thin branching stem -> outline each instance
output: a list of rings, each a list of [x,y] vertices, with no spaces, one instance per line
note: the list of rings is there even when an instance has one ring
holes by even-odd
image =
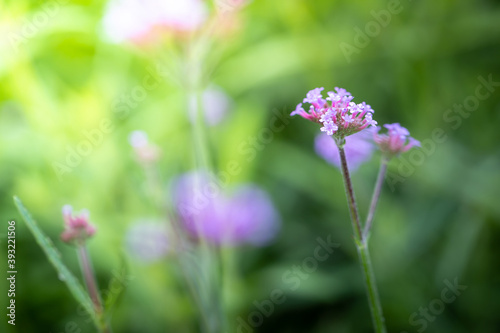
[[[352,227],[353,226],[355,241],[363,272],[373,323],[376,333],[386,333],[387,331],[385,327],[384,319],[378,293],[374,274],[369,251],[367,241],[363,236],[353,188],[350,176],[344,149],[343,142],[338,143],[338,145],[344,182],[346,194],[350,211]]]
[[[374,217],[376,209],[380,195],[384,179],[386,174],[388,161],[387,157],[383,156],[382,158],[380,167],[373,194],[372,197],[370,206],[366,221],[363,232],[363,238],[366,242],[369,236],[373,222]]]

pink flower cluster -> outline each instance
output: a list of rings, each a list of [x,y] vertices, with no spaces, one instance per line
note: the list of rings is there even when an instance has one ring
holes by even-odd
[[[405,152],[414,147],[420,147],[420,142],[417,140],[411,137],[409,131],[398,123],[392,124],[387,124],[383,126],[388,130],[387,134],[378,134],[381,128],[377,126],[377,130],[373,137],[375,142],[383,153],[390,157],[396,156],[401,153]]]
[[[83,210],[78,214],[73,215],[73,208],[69,205],[64,205],[62,211],[63,217],[65,224],[65,230],[61,233],[61,240],[67,243],[76,242],[82,242],[88,238],[94,235],[96,231],[96,227],[89,222],[89,213],[87,210]]]
[[[320,123],[324,126],[320,130],[335,138],[341,140],[350,135],[358,132],[370,126],[374,126],[378,123],[371,118],[374,112],[370,106],[364,102],[359,104],[352,102],[354,97],[344,89],[336,87],[336,92],[327,92],[328,97],[324,100],[321,92],[325,88],[317,88],[309,91],[303,101],[303,103],[310,103],[309,111],[305,111],[301,103],[297,105],[296,110],[291,113],[291,116],[297,115],[314,122]]]

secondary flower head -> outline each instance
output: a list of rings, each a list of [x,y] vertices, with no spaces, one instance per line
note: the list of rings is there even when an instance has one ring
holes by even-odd
[[[65,224],[65,230],[62,232],[61,237],[62,240],[67,243],[80,242],[84,242],[88,238],[92,237],[96,231],[96,227],[89,222],[89,213],[87,210],[83,210],[78,214],[73,214],[73,208],[69,205],[64,205],[62,211],[63,217]]]
[[[344,89],[336,87],[335,92],[331,91],[327,92],[328,97],[324,99],[322,95],[323,88],[316,88],[307,93],[306,98],[304,98],[303,103],[309,103],[310,105],[308,112],[302,107],[302,103],[298,104],[296,110],[291,113],[291,116],[295,115],[299,115],[308,120],[322,124],[321,131],[325,132],[329,135],[342,142],[345,137],[358,132],[370,126],[374,126],[378,123],[372,117],[374,111],[370,106],[364,102],[359,104],[352,102],[354,97]]]
[[[192,172],[181,176],[173,185],[173,197],[177,213],[188,234],[194,238],[203,238],[212,243],[220,245],[233,245],[248,244],[259,246],[269,243],[276,235],[279,228],[279,220],[278,215],[268,195],[257,186],[248,184],[239,186],[229,193],[223,192],[216,178],[205,172]]]
[[[368,161],[371,157],[375,148],[372,138],[374,132],[369,128],[345,138],[346,142],[344,147],[348,165],[350,170],[354,171],[359,168],[360,165]],[[341,168],[340,159],[338,148],[333,138],[322,132],[321,134],[317,135],[315,141],[315,147],[316,153],[328,162],[340,169]]]
[[[414,147],[420,147],[420,142],[417,140],[411,137],[409,131],[398,123],[392,124],[385,124],[384,127],[388,130],[386,134],[378,134],[381,129],[379,126],[374,134],[374,140],[384,154],[390,157],[393,157],[405,152]]]

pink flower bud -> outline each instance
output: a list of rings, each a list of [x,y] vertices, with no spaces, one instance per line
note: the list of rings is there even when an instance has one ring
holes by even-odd
[[[73,214],[73,208],[69,205],[65,205],[62,210],[64,222],[65,222],[65,230],[61,233],[61,240],[67,243],[84,242],[88,238],[92,237],[96,231],[96,227],[89,222],[89,214],[88,210],[84,209],[79,214]]]
[[[374,140],[384,154],[385,154],[389,157],[393,157],[405,152],[414,147],[420,147],[420,142],[417,140],[411,137],[409,131],[398,123],[392,124],[385,124],[384,127],[388,130],[387,134],[378,134],[381,128],[377,126],[377,130],[374,134]]]

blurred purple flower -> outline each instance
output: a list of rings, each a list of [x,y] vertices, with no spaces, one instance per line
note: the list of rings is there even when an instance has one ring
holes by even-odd
[[[174,32],[188,32],[193,31],[201,27],[208,18],[208,8],[203,0],[111,0],[109,3],[103,18],[103,24],[104,32],[110,40],[116,43],[120,43],[126,41],[139,42],[145,39],[156,29],[165,29]]]
[[[131,255],[139,260],[149,263],[156,261],[164,257],[173,250],[168,234],[166,226],[162,221],[146,220],[135,223],[128,228],[125,239],[126,248]]]
[[[204,118],[207,125],[214,126],[220,123],[224,118],[227,114],[231,106],[231,100],[228,96],[219,86],[212,85],[203,91],[202,96],[202,106],[204,114]],[[189,118],[191,122],[194,122],[197,116],[191,111]],[[196,110],[195,106],[188,109],[191,110]],[[190,102],[194,103],[197,101],[192,101]]]
[[[346,142],[344,147],[348,165],[351,170],[354,171],[358,169],[361,164],[368,161],[371,157],[375,148],[372,137],[374,132],[371,128],[369,128],[349,136],[345,138]],[[316,136],[315,143],[315,147],[316,153],[328,162],[340,169],[341,167],[340,162],[339,151],[334,139],[326,134],[323,133]]]
[[[381,129],[379,126],[374,134],[374,140],[380,148],[383,153],[390,157],[396,156],[401,153],[405,152],[414,147],[420,147],[420,142],[417,140],[411,137],[409,131],[398,123],[392,124],[385,124],[384,127],[388,130],[387,134],[378,134]]]
[[[202,237],[215,244],[224,245],[233,245],[248,244],[259,246],[269,243],[276,235],[279,229],[279,217],[268,195],[255,185],[242,185],[236,188],[228,196],[223,192],[216,178],[205,172],[190,172],[178,178],[174,184],[173,189],[174,203],[179,217],[183,225],[189,234],[196,238]]]

